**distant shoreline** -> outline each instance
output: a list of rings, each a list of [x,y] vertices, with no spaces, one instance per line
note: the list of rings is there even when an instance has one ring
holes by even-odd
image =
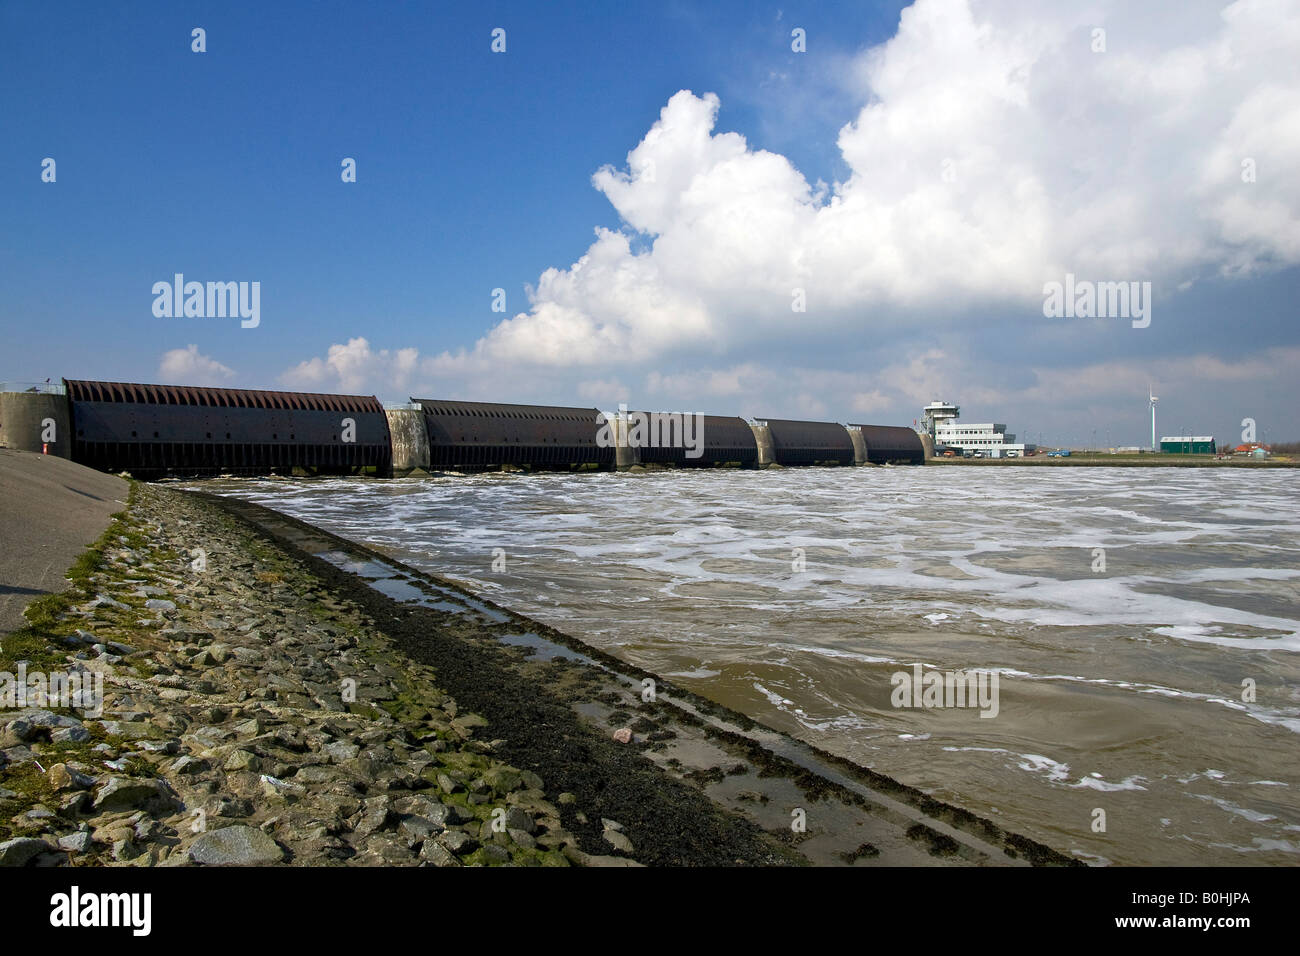
[[[1198,456],[1139,456],[1077,455],[1050,458],[1045,455],[1021,458],[928,458],[925,465],[1018,466],[1068,467],[1085,467],[1089,466],[1108,467],[1194,468],[1287,469],[1300,468],[1300,461],[1267,459],[1261,460],[1229,459],[1220,460]]]

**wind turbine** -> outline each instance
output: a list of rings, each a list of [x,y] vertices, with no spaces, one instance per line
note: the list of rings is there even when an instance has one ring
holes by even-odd
[[[1153,393],[1152,387],[1149,383],[1149,402],[1151,413],[1151,446],[1153,452],[1158,451],[1156,443],[1156,406],[1159,399]]]

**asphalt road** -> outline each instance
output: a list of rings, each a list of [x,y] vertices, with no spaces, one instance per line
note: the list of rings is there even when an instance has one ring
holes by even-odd
[[[22,611],[31,600],[66,588],[65,572],[87,547],[105,531],[111,515],[124,509],[129,485],[122,479],[87,468],[59,457],[0,448],[0,634],[9,633],[23,624]]]

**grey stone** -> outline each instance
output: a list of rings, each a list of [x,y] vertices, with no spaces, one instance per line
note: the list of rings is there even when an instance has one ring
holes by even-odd
[[[548,831],[535,837],[537,843],[544,848],[551,849],[561,848],[567,844],[572,844],[576,842],[575,837],[568,831],[556,826],[556,828]]]
[[[359,746],[343,741],[335,741],[327,745],[322,749],[334,763],[342,763],[355,758],[360,751]]]
[[[140,720],[123,720],[119,721],[105,720],[101,722],[106,733],[129,740],[159,739],[165,736],[164,732],[152,723]]]
[[[87,812],[91,802],[91,794],[86,791],[75,791],[64,796],[59,806],[59,815],[68,818],[72,818],[79,814]]]
[[[375,863],[383,865],[410,865],[412,858],[412,850],[389,834],[381,834],[372,837],[366,844],[365,851],[355,862],[364,865]]]
[[[421,860],[440,867],[461,866],[463,865],[449,849],[439,843],[430,840],[425,842],[421,849],[419,856]]]
[[[301,784],[280,779],[271,775],[263,774],[260,778],[265,795],[269,797],[278,796],[288,800],[295,801],[305,795],[306,791]]]
[[[140,740],[136,744],[141,751],[149,753],[156,753],[169,755],[174,754],[179,750],[179,741],[175,740]]]
[[[512,807],[506,812],[505,821],[507,829],[517,829],[533,835],[536,831],[536,825],[531,815],[519,807]]]
[[[491,768],[482,775],[482,779],[489,787],[499,792],[509,792],[520,788],[523,784],[523,779],[521,773],[508,767],[497,766]]]
[[[568,845],[563,848],[562,852],[565,857],[579,866],[592,867],[642,867],[642,864],[628,858],[609,855],[600,855],[588,854],[573,845]]]
[[[533,836],[524,830],[516,828],[508,828],[507,832],[510,838],[515,844],[527,849],[532,849],[536,848],[537,844]]]
[[[0,843],[0,866],[17,867],[23,866],[40,854],[47,853],[54,849],[51,845],[43,840],[30,838],[19,838]]]
[[[246,750],[234,750],[224,763],[224,769],[229,772],[238,772],[242,771],[255,772],[261,767],[261,761],[257,756]]]
[[[360,835],[365,836],[380,830],[389,823],[392,811],[388,797],[380,797],[367,799],[363,803],[364,808],[361,819],[354,828],[354,832]]]
[[[47,710],[30,710],[22,713],[22,717],[36,727],[52,728],[79,727],[83,726],[80,720],[69,716],[56,714]]]
[[[299,769],[293,779],[304,784],[312,785],[324,783],[334,778],[335,774],[326,768],[319,766],[307,766]]]
[[[467,823],[475,819],[474,814],[465,808],[455,804],[446,803],[441,805],[445,808],[447,820],[452,824],[460,824]]]
[[[438,801],[422,794],[417,794],[407,797],[400,798],[395,805],[401,813],[423,817],[436,824],[445,826],[448,821],[448,808]]]
[[[606,830],[603,834],[604,840],[617,850],[630,855],[634,850],[633,844],[625,834],[615,830]]]
[[[175,804],[175,798],[165,782],[160,779],[151,778],[112,777],[98,790],[94,803],[94,810],[101,812],[115,810],[143,808],[149,810],[169,808]]]
[[[422,817],[411,816],[403,819],[398,827],[398,833],[406,842],[408,846],[413,847],[444,830],[442,826]]]
[[[23,743],[33,740],[39,731],[29,720],[15,719],[5,725],[1,739],[7,745]]]
[[[47,781],[52,788],[57,791],[70,790],[85,790],[91,788],[94,784],[94,779],[62,763],[50,765],[47,771]]]
[[[260,829],[242,825],[238,825],[208,832],[199,837],[189,848],[188,855],[193,862],[204,865],[227,866],[264,865],[279,862],[283,859],[284,853],[271,837]]]
[[[91,739],[90,733],[82,726],[75,727],[66,727],[55,730],[51,735],[51,739],[53,743],[82,743]]]
[[[483,847],[482,852],[483,858],[490,863],[503,863],[510,861],[510,854],[508,850],[496,844],[489,844]]]
[[[478,842],[462,830],[456,829],[449,829],[436,837],[435,842],[439,843],[454,853],[465,854],[477,849]]]
[[[171,764],[170,771],[175,774],[182,775],[190,775],[198,773],[207,767],[207,761],[184,754]]]
[[[61,837],[58,842],[59,846],[65,850],[76,853],[84,853],[90,850],[92,843],[91,831],[83,830],[72,834]]]

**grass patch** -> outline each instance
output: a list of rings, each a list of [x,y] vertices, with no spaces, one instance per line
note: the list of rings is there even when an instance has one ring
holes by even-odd
[[[57,813],[58,806],[57,795],[49,785],[47,777],[32,762],[8,767],[0,779],[0,784],[18,795],[0,804],[0,841],[24,835],[26,829],[13,826],[12,818],[26,812],[39,804]]]

